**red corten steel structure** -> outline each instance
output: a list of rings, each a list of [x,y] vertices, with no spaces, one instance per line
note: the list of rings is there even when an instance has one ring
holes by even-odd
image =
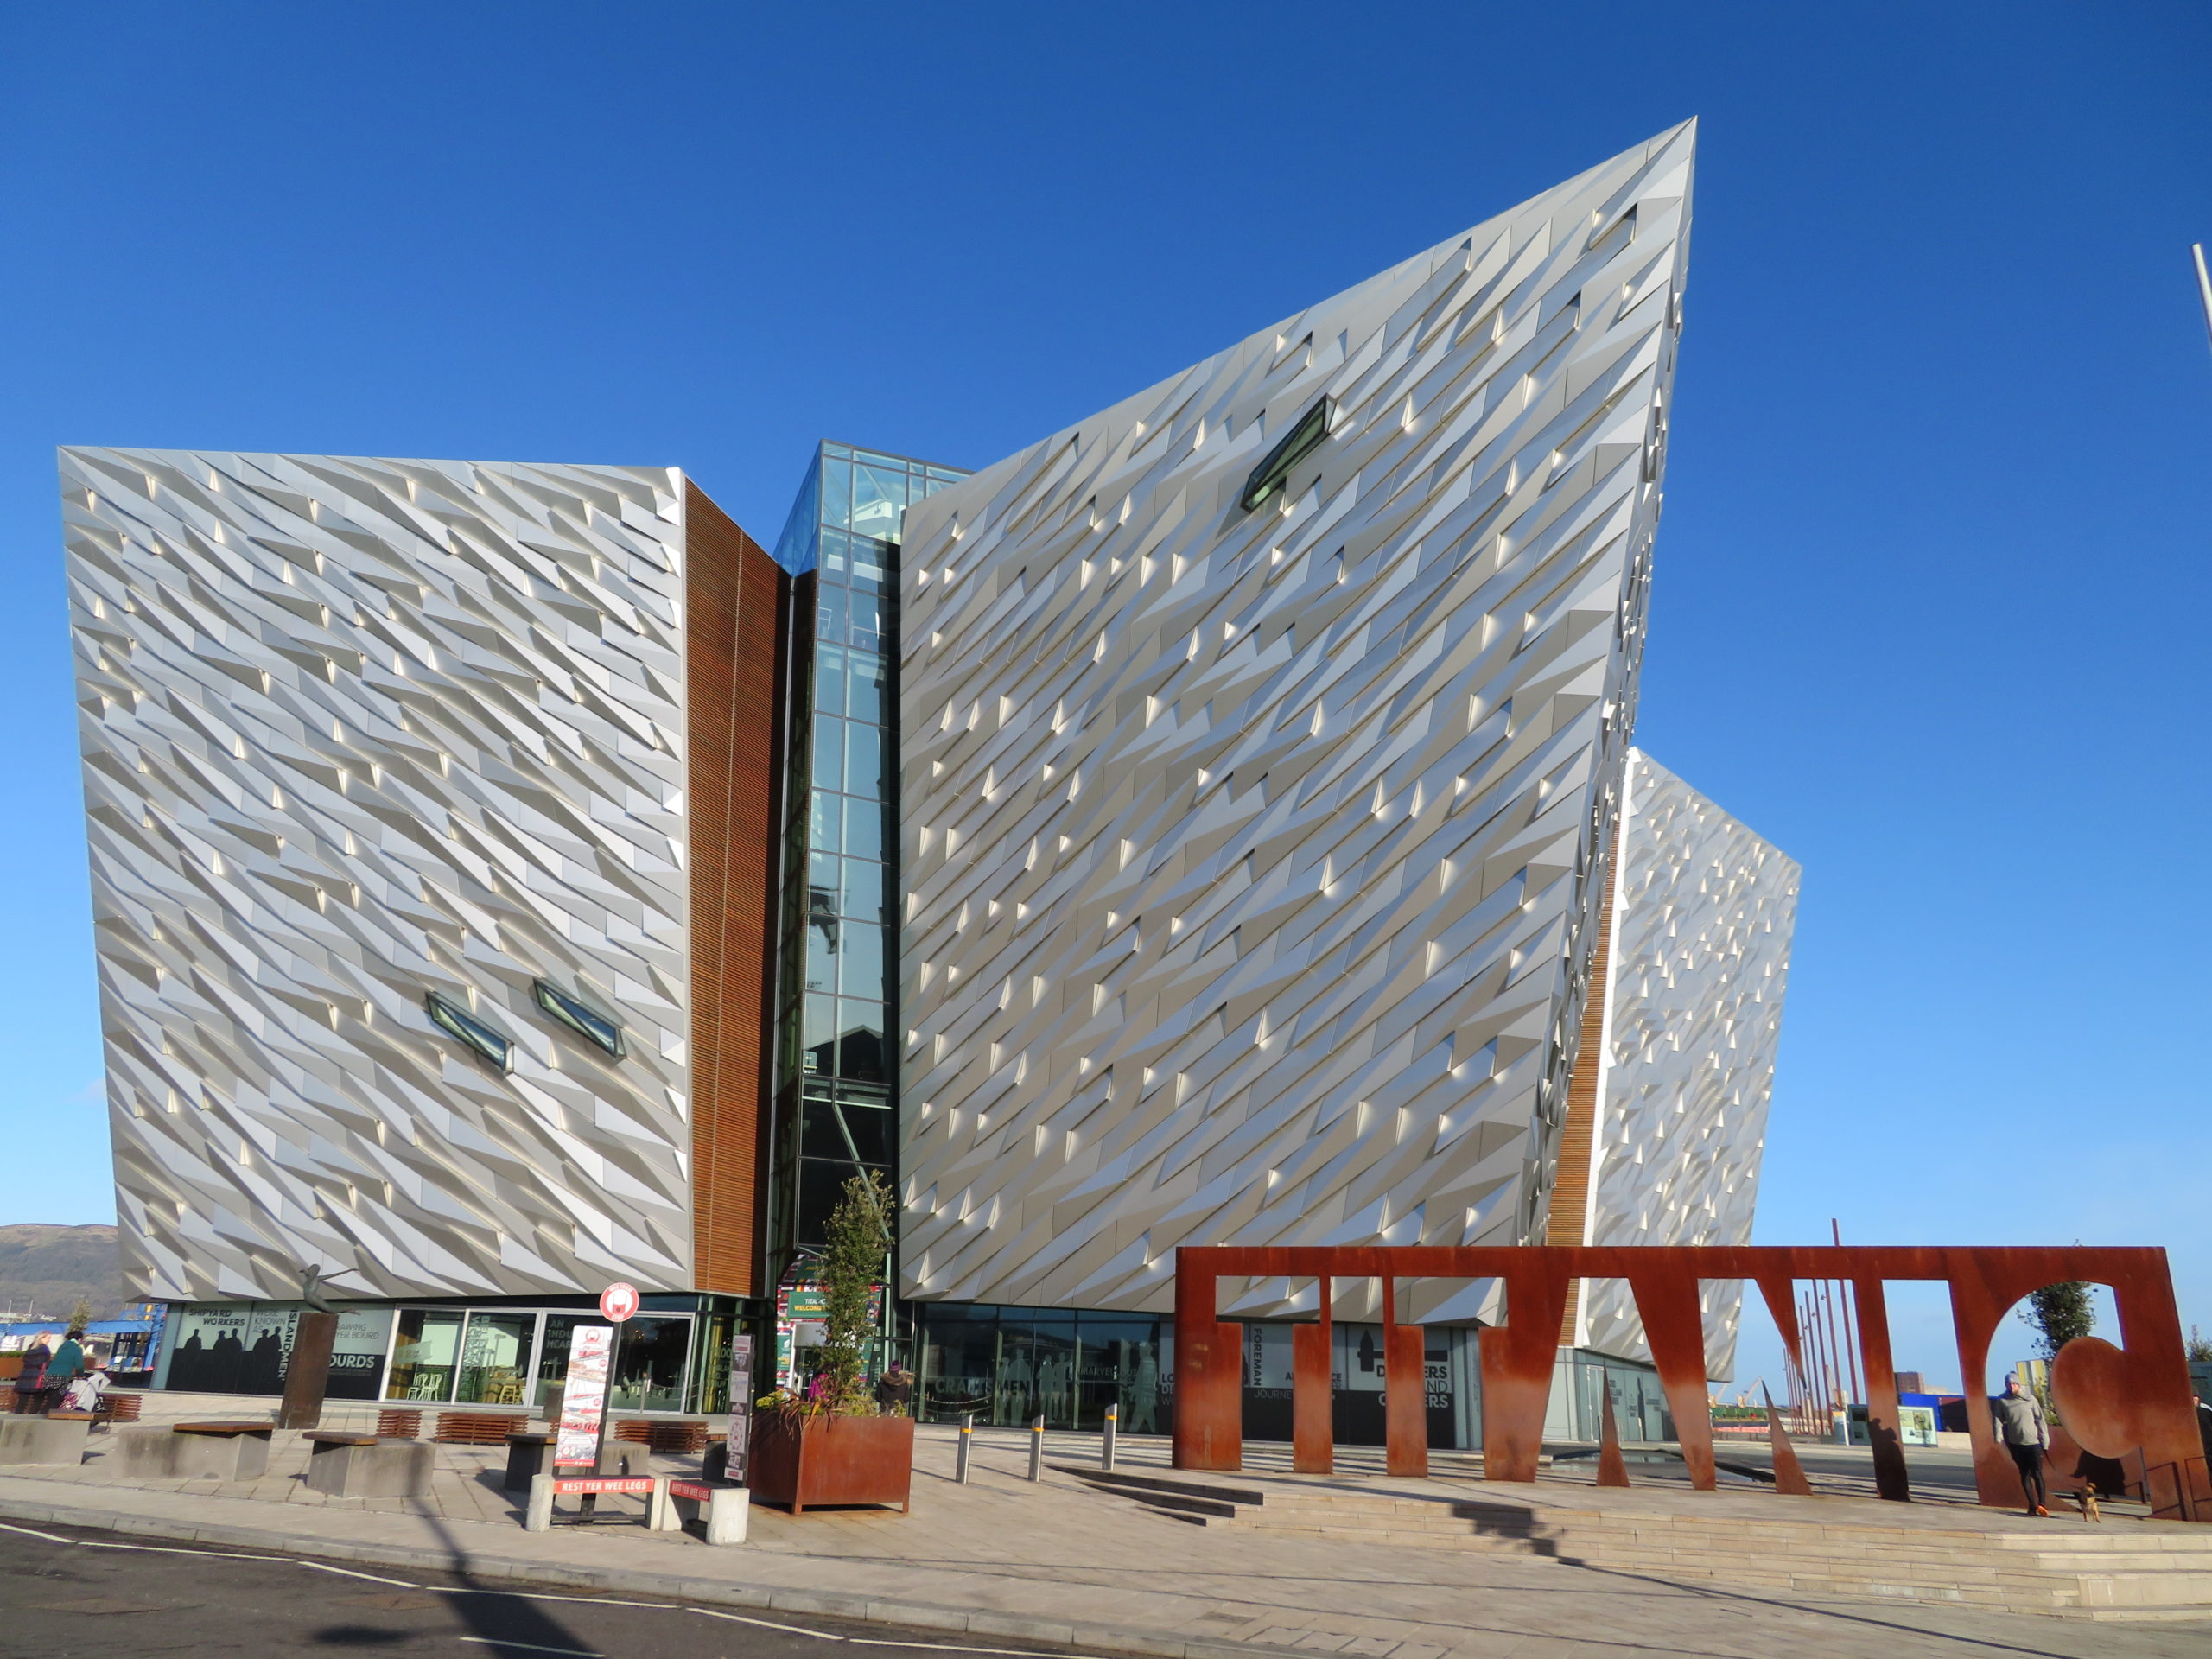
[[[1502,1281],[1506,1319],[1479,1333],[1484,1472],[1489,1480],[1534,1481],[1567,1298],[1579,1279],[1621,1279],[1630,1284],[1695,1488],[1715,1486],[1699,1286],[1702,1280],[1756,1282],[1802,1375],[1802,1352],[1793,1286],[1799,1280],[1848,1281],[1853,1287],[1878,1487],[1884,1498],[1909,1499],[1884,1293],[1885,1281],[1936,1281],[1948,1285],[1981,1502],[2014,1507],[2023,1500],[2015,1466],[1993,1440],[1985,1371],[1999,1322],[2027,1294],[2052,1283],[2085,1280],[2113,1291],[2124,1348],[2089,1337],[2067,1344],[2052,1367],[2052,1390],[2067,1428],[2083,1449],[2108,1458],[2140,1458],[2154,1510],[2212,1522],[2212,1489],[2199,1442],[2181,1331],[2164,1249],[2153,1248],[1529,1246],[1526,1247],[1185,1248],[1178,1251],[1173,1462],[1181,1470],[1232,1471],[1242,1467],[1242,1325],[1218,1319],[1217,1280],[1318,1280],[1318,1318],[1294,1330],[1294,1469],[1324,1474],[1332,1470],[1331,1284],[1339,1279],[1380,1280],[1384,1331],[1387,1465],[1391,1475],[1425,1476],[1427,1465],[1422,1328],[1396,1323],[1396,1281],[1418,1278]]]

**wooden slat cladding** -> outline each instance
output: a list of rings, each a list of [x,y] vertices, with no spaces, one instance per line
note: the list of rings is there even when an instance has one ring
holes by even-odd
[[[691,935],[691,1040],[695,1288],[737,1294],[758,1294],[772,1045],[769,1032],[780,768],[778,764],[785,677],[780,624],[789,579],[763,550],[687,480],[685,581]]]
[[[1603,1070],[1604,1026],[1614,918],[1612,885],[1609,879],[1583,1010],[1579,1048],[1568,1085],[1567,1116],[1561,1127],[1557,1165],[1543,1243],[1548,1245],[1584,1245],[1588,1213],[1596,1123],[1603,1107],[1599,1094]],[[1573,1344],[1583,1287],[1579,1281],[1571,1284],[1560,1339],[1562,1346]]]

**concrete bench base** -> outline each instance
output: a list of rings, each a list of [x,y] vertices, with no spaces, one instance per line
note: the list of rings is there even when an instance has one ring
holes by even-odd
[[[87,1449],[91,1423],[88,1420],[59,1420],[24,1415],[0,1416],[0,1464],[72,1465],[80,1464]]]
[[[213,1479],[223,1481],[251,1481],[266,1473],[271,1431],[213,1435],[180,1433],[168,1427],[157,1425],[118,1428],[111,1453],[118,1473],[127,1478]]]
[[[342,1497],[417,1497],[429,1494],[436,1451],[432,1444],[420,1441],[390,1441],[373,1444],[316,1443],[311,1450],[304,1483],[312,1490]]]
[[[677,1478],[664,1480],[657,1494],[658,1504],[652,1522],[655,1530],[681,1530],[686,1523],[696,1521],[703,1523],[706,1542],[711,1545],[738,1545],[747,1541],[749,1515],[749,1491],[734,1484]]]

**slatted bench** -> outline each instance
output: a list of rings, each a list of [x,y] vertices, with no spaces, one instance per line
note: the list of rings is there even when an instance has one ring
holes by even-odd
[[[528,1414],[456,1411],[440,1412],[433,1438],[438,1443],[484,1446],[505,1445],[512,1434],[525,1428],[529,1421]]]
[[[695,1455],[704,1451],[708,1440],[709,1426],[708,1419],[652,1419],[631,1417],[614,1420],[613,1438],[623,1441],[645,1445],[656,1454]]]

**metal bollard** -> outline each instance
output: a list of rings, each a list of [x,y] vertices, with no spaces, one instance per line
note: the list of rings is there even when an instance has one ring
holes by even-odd
[[[963,1414],[958,1433],[957,1461],[955,1479],[957,1484],[969,1484],[970,1479],[970,1457],[973,1431],[973,1413]]]
[[[1110,1471],[1115,1468],[1118,1419],[1118,1403],[1107,1405],[1104,1414],[1101,1467],[1104,1471]]]
[[[1032,1426],[1027,1478],[1033,1482],[1040,1481],[1042,1465],[1046,1418],[1040,1413],[1033,1419]]]

